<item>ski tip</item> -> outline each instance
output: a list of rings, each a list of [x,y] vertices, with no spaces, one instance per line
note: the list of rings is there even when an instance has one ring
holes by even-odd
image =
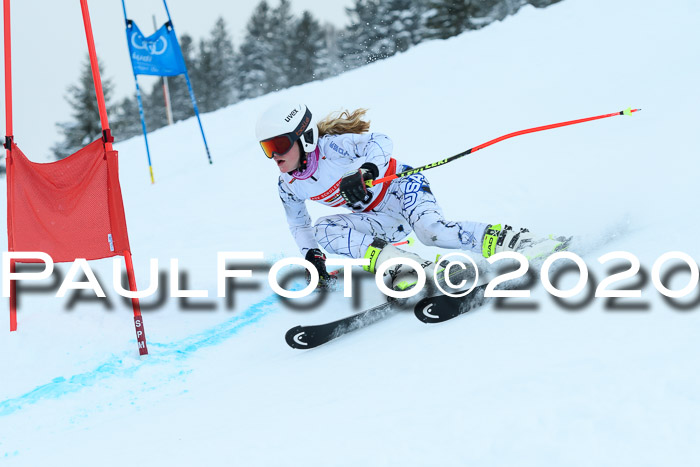
[[[304,349],[311,348],[309,344],[306,340],[308,337],[306,331],[304,331],[302,326],[295,326],[287,331],[285,335],[285,340],[287,344],[291,347],[295,349]]]
[[[629,107],[626,109],[619,113],[623,115],[632,115],[632,113],[641,111],[643,109],[633,109],[630,107]]]
[[[415,305],[414,309],[414,313],[417,319],[422,322],[428,324],[436,323],[442,321],[441,317],[439,315],[433,314],[433,309],[435,305],[434,297],[428,297],[421,300]]]

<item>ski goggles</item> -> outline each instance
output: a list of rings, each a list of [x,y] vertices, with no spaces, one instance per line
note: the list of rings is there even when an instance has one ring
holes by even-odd
[[[311,118],[311,112],[307,109],[305,114],[298,126],[292,132],[280,135],[261,141],[260,144],[267,158],[272,159],[276,155],[284,155],[291,149],[293,145],[308,129]]]
[[[284,134],[259,142],[267,158],[272,159],[274,155],[284,155],[291,149],[296,140],[291,137],[290,134]]]

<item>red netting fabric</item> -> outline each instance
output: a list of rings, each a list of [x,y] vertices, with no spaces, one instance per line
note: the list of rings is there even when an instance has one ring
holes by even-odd
[[[32,163],[13,143],[10,165],[8,169],[8,238],[10,251],[40,251],[49,254],[55,262],[68,262],[77,258],[96,259],[118,255],[129,249],[128,238],[118,173],[117,152],[113,151],[107,152],[100,138],[67,158],[51,163]]]

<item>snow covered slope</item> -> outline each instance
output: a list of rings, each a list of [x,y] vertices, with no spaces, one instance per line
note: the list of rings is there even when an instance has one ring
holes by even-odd
[[[5,465],[124,465],[135,462],[156,465],[654,465],[686,465],[699,455],[700,387],[698,349],[700,287],[676,307],[659,295],[649,280],[622,283],[643,292],[631,310],[612,309],[609,301],[578,296],[559,304],[539,286],[532,291],[533,311],[484,309],[442,325],[425,326],[406,312],[311,352],[294,351],[284,344],[283,333],[293,325],[326,322],[383,300],[366,276],[356,304],[337,294],[321,305],[296,310],[281,302],[268,287],[262,270],[234,291],[232,300],[216,299],[216,252],[221,251],[263,251],[268,262],[297,254],[276,193],[276,168],[262,156],[254,136],[254,120],[263,109],[279,99],[304,101],[319,115],[342,108],[369,107],[373,130],[392,136],[397,158],[416,165],[435,161],[511,131],[641,106],[641,113],[519,137],[426,173],[448,217],[527,226],[536,232],[591,235],[618,232],[586,257],[593,286],[611,272],[595,258],[617,249],[637,254],[648,279],[654,261],[664,252],[678,250],[700,259],[696,186],[700,166],[698,141],[700,6],[691,0],[660,3],[647,0],[568,0],[543,10],[528,7],[506,21],[444,41],[428,42],[400,55],[326,81],[316,82],[248,101],[202,116],[215,164],[208,166],[195,121],[184,121],[150,135],[156,183],[150,186],[142,138],[119,144],[122,186],[139,287],[147,287],[149,258],[157,258],[165,272],[172,257],[188,275],[187,288],[209,290],[207,299],[146,299],[145,323],[151,356],[137,359],[130,308],[111,289],[111,261],[92,263],[110,300],[54,299],[50,280],[40,283],[44,290],[22,291],[18,333],[0,333],[0,457]],[[688,280],[687,268],[666,285],[680,289]],[[7,300],[0,309],[0,330],[8,329]],[[560,287],[574,285],[576,274],[565,275]],[[330,212],[319,206],[309,206],[314,217]],[[415,251],[430,256],[439,250],[418,246]]]

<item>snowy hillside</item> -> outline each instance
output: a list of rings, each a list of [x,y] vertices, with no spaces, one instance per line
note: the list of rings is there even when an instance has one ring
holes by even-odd
[[[209,167],[195,120],[184,121],[150,135],[156,185],[150,185],[142,137],[118,145],[122,187],[139,288],[147,288],[149,258],[157,258],[164,273],[174,257],[188,277],[182,288],[207,290],[210,297],[182,300],[154,297],[142,300],[150,357],[138,360],[130,306],[113,292],[111,260],[91,263],[109,298],[54,298],[58,278],[26,286],[20,294],[19,332],[9,334],[7,299],[0,308],[0,457],[3,465],[347,465],[688,465],[700,455],[700,381],[699,372],[700,286],[688,297],[669,302],[656,291],[649,278],[654,261],[666,251],[681,251],[700,261],[696,186],[700,167],[698,141],[700,5],[690,0],[660,3],[649,0],[568,0],[540,11],[528,6],[503,22],[444,41],[431,41],[394,57],[345,74],[248,101],[202,116],[215,165]],[[368,107],[373,129],[393,138],[396,158],[416,166],[436,161],[511,131],[636,107],[640,113],[514,138],[426,174],[448,218],[527,226],[535,232],[597,236],[617,233],[585,256],[592,288],[612,271],[595,260],[605,253],[623,249],[639,257],[647,281],[628,280],[619,285],[642,289],[642,298],[619,300],[614,309],[606,299],[587,299],[587,291],[560,304],[539,285],[532,288],[533,310],[502,310],[490,306],[440,325],[426,326],[406,312],[306,353],[288,348],[282,336],[293,325],[328,322],[383,301],[371,278],[355,273],[363,288],[355,303],[336,292],[322,304],[299,310],[281,302],[268,286],[264,267],[250,280],[238,280],[230,299],[216,298],[216,254],[220,251],[263,251],[267,262],[299,254],[286,225],[276,188],[277,170],[261,153],[253,132],[256,115],[277,100],[304,101],[318,116],[342,108]],[[687,266],[666,285],[679,290],[689,279]],[[415,251],[429,258],[440,250],[416,245]],[[327,208],[309,205],[313,218],[330,212]],[[563,277],[561,289],[576,283],[574,273]],[[159,292],[168,292],[167,274]]]

